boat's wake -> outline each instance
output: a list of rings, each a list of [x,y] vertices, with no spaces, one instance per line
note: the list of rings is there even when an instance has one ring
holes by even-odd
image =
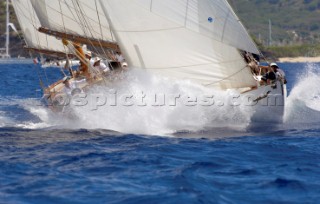
[[[44,128],[79,129],[101,129],[112,130],[125,133],[160,135],[181,132],[217,131],[219,133],[223,129],[241,131],[245,132],[251,123],[250,119],[253,113],[249,106],[233,106],[230,102],[234,93],[229,92],[213,91],[185,81],[174,82],[137,70],[129,73],[124,82],[92,88],[85,99],[78,100],[72,105],[66,108],[66,114],[54,113],[44,106],[39,106],[38,99],[13,99],[9,101],[1,101],[1,107],[8,107],[1,109],[0,126],[10,126],[33,129]],[[316,72],[314,66],[301,77],[292,90],[287,100],[285,119],[284,125],[290,127],[300,124],[311,124],[320,122],[320,92],[318,88],[320,81],[320,74]]]

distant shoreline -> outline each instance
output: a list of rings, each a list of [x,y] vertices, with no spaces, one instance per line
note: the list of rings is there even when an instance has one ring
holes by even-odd
[[[307,62],[312,63],[316,63],[320,62],[320,56],[318,57],[296,57],[292,58],[288,57],[281,58],[280,57],[278,61],[284,63],[282,62],[291,63],[302,63]]]

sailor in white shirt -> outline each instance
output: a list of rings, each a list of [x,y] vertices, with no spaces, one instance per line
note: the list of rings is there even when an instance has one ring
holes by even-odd
[[[125,61],[125,60],[121,53],[120,52],[116,52],[116,53],[115,57],[118,62],[120,62],[120,63]]]
[[[96,57],[94,61],[94,62],[93,66],[99,70],[100,72],[105,73],[109,72],[110,70],[110,68],[104,63],[102,61],[99,57]]]
[[[70,96],[75,94],[76,91],[78,93],[82,91],[80,87],[78,86],[81,84],[85,83],[86,81],[86,79],[84,79],[76,81],[75,80],[71,81],[70,82],[70,78],[66,76],[66,77],[63,78],[63,82],[65,86],[64,85],[63,91],[65,94],[70,95]],[[80,91],[77,91],[78,90]]]
[[[125,59],[121,53],[120,52],[116,52],[116,53],[115,57],[118,62],[119,62],[121,67],[124,68],[128,67],[128,65]]]

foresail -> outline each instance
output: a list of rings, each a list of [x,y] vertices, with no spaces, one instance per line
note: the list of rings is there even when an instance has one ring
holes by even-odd
[[[258,54],[260,53],[255,44],[242,24],[237,16],[232,9],[227,0],[198,0],[200,21],[199,20],[200,28],[200,33],[204,34],[217,40],[223,43],[248,52]]]
[[[34,8],[40,20],[42,26],[53,31],[58,31],[62,33],[66,33],[84,37],[90,39],[95,39],[103,41],[113,41],[113,37],[111,32],[107,21],[100,7],[98,7],[98,0],[35,0],[31,0]]]
[[[238,49],[254,53],[259,53],[256,47],[226,1],[218,0],[105,0],[100,0],[101,5],[118,42],[128,61],[132,66],[144,68],[169,77],[188,79],[198,82],[208,87],[233,88],[251,87],[257,85],[251,73],[239,52]]]
[[[20,25],[28,48],[33,49],[51,51],[63,53],[67,52],[61,41],[55,38],[38,32],[37,30],[40,25],[39,19],[38,18],[34,11],[32,6],[30,0],[12,0],[12,3]]]

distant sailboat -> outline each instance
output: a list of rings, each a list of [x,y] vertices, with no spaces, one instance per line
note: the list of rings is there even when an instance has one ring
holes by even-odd
[[[19,64],[32,63],[32,61],[33,60],[22,57],[16,58],[11,58],[11,56],[9,52],[10,38],[10,27],[16,31],[14,24],[10,23],[9,18],[10,18],[9,13],[9,0],[6,0],[6,24],[5,22],[6,28],[6,37],[5,48],[0,48],[0,63],[3,64]]]
[[[134,67],[173,79],[181,79],[189,80],[209,88],[224,90],[234,90],[242,96],[248,95],[253,103],[265,101],[267,105],[253,107],[256,109],[253,117],[278,121],[282,120],[286,95],[286,86],[282,80],[278,79],[268,83],[261,83],[263,69],[257,65],[261,54],[229,4],[227,0],[113,0],[12,0],[17,4],[27,3],[21,8],[29,8],[29,12],[36,13],[37,21],[30,24],[35,34],[62,39],[63,44],[58,42],[53,45],[47,45],[46,49],[52,51],[54,46],[62,46],[66,55],[69,51],[78,58],[84,66],[80,76],[86,78],[88,82],[86,86],[101,80],[95,73],[95,69],[85,57],[82,45],[86,44],[94,50],[96,55],[109,60],[115,52],[122,51],[130,67]],[[55,96],[61,94],[64,87],[63,81],[58,81],[47,88],[46,93],[51,99]],[[270,96],[274,96],[281,105],[267,104]],[[27,41],[27,45],[41,54],[42,50],[38,47]],[[79,76],[73,75],[71,70],[71,80],[77,80]],[[27,39],[29,35],[24,28],[24,34]]]

